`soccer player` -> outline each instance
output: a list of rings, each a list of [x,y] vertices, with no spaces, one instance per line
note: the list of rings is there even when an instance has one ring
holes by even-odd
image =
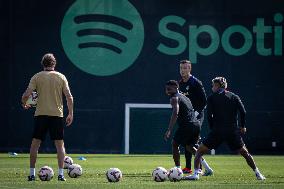
[[[171,80],[166,83],[166,93],[170,98],[170,103],[172,107],[172,115],[169,124],[168,129],[165,133],[164,138],[167,141],[170,137],[173,129],[176,122],[178,123],[178,127],[174,135],[172,142],[172,150],[174,162],[176,167],[180,168],[180,155],[179,146],[181,145],[186,147],[191,153],[195,154],[196,150],[195,145],[199,139],[200,133],[200,123],[197,119],[194,112],[190,99],[185,96],[178,91],[179,86],[177,81]],[[213,172],[212,170],[203,158],[202,158],[201,162],[207,171],[208,172]]]
[[[188,60],[181,60],[179,65],[180,69],[180,73],[181,79],[179,82],[179,88],[180,92],[190,99],[191,102],[196,115],[200,123],[200,126],[202,126],[204,119],[204,111],[206,104],[206,95],[205,90],[202,84],[202,82],[192,75],[191,76],[192,65],[190,61]],[[185,149],[186,168],[183,168],[183,173],[192,173],[191,167],[192,153]],[[208,176],[209,172],[205,172],[203,176]]]
[[[231,150],[236,151],[242,155],[245,159],[247,163],[252,169],[255,173],[257,180],[265,180],[265,177],[261,174],[254,161],[253,158],[246,148],[241,136],[241,134],[245,134],[246,130],[245,125],[245,116],[246,112],[244,106],[239,97],[235,94],[231,92],[226,90],[227,86],[226,78],[222,77],[217,77],[212,80],[212,88],[213,94],[208,97],[207,102],[207,110],[209,126],[212,129],[207,137],[199,147],[196,154],[194,164],[195,170],[193,175],[187,177],[187,179],[192,180],[199,180],[199,170],[198,170],[201,158],[209,149],[216,149],[221,143],[226,142],[229,146]],[[240,123],[238,128],[238,112],[240,115]]]
[[[25,110],[31,107],[26,104],[27,101],[32,92],[36,90],[38,94],[38,97],[36,109],[34,117],[34,127],[32,143],[30,149],[30,174],[28,177],[28,181],[35,181],[35,166],[39,147],[42,141],[44,141],[46,135],[49,131],[50,138],[54,141],[56,148],[57,152],[58,166],[59,167],[58,174],[58,181],[65,181],[63,173],[65,151],[63,138],[64,138],[63,104],[62,95],[63,93],[65,95],[67,102],[68,111],[68,115],[66,119],[66,125],[69,126],[73,123],[73,98],[70,91],[67,79],[64,75],[56,71],[55,72],[56,60],[53,54],[45,54],[42,59],[41,63],[43,67],[43,71],[36,74],[32,77],[28,86],[22,97],[22,105]]]

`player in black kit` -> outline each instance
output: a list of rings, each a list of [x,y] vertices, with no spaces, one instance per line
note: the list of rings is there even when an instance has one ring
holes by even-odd
[[[212,88],[213,94],[208,97],[207,102],[207,110],[209,126],[211,130],[209,134],[203,143],[199,147],[196,154],[194,163],[195,171],[192,176],[187,177],[187,179],[192,180],[199,180],[199,170],[198,170],[202,156],[210,149],[216,149],[220,144],[224,142],[228,144],[231,150],[236,151],[242,155],[246,160],[247,164],[254,170],[257,180],[265,180],[265,178],[260,172],[256,166],[252,156],[250,154],[246,148],[241,136],[241,134],[245,134],[246,130],[245,125],[245,116],[246,112],[244,106],[239,97],[235,94],[231,92],[226,90],[227,86],[226,78],[222,77],[217,77],[212,80]],[[240,123],[238,127],[238,112],[240,115]]]
[[[176,167],[180,168],[180,155],[179,146],[181,145],[186,147],[191,153],[195,154],[196,150],[195,145],[199,139],[200,133],[200,123],[197,119],[194,112],[190,99],[185,96],[178,91],[179,86],[177,81],[171,80],[166,83],[166,93],[170,98],[170,103],[172,107],[172,115],[170,120],[168,129],[164,135],[164,139],[167,140],[169,139],[174,126],[177,121],[178,127],[174,135],[172,142],[172,150],[174,162]],[[213,172],[204,159],[202,158],[201,162],[202,164],[208,172]]]
[[[200,126],[202,126],[204,119],[204,111],[206,104],[206,95],[205,90],[202,84],[202,82],[192,75],[191,74],[192,66],[190,61],[188,60],[181,60],[180,63],[180,71],[181,79],[179,82],[179,88],[180,92],[190,99],[191,102],[196,115],[198,120],[200,121]],[[192,173],[191,167],[192,153],[190,153],[185,147],[185,152],[186,166],[187,167],[183,168],[183,173]],[[205,172],[203,176],[208,176],[209,173]]]

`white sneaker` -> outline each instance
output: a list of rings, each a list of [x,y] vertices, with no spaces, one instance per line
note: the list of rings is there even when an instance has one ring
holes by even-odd
[[[213,170],[211,169],[207,170],[205,170],[205,172],[201,175],[204,176],[212,176],[213,174]]]
[[[266,178],[260,173],[256,173],[256,176],[257,180],[265,180]]]
[[[183,178],[183,180],[199,180],[199,174],[192,174],[194,175],[190,175]]]

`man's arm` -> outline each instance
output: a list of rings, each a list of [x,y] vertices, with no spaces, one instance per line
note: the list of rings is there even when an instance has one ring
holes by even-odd
[[[213,127],[213,112],[212,107],[211,96],[209,96],[207,100],[207,116],[209,128],[212,129]]]
[[[206,97],[206,93],[201,81],[196,82],[199,83],[196,86],[197,93],[199,98],[198,106],[196,110],[199,113],[201,113],[204,109],[206,105],[207,100]]]
[[[177,120],[178,114],[179,112],[178,97],[172,97],[170,101],[170,103],[172,107],[172,113],[171,118],[170,120],[168,129],[165,134],[164,139],[167,140],[170,136],[174,126]]]
[[[36,90],[36,75],[34,75],[31,79],[28,86],[26,90],[23,94],[21,99],[22,105],[24,109],[27,109],[31,107],[30,105],[26,105],[26,103],[30,95],[31,95],[34,90]]]
[[[240,126],[241,128],[245,128],[245,119],[246,111],[242,102],[240,98],[238,98],[240,97],[236,95],[236,99],[237,107],[239,111],[240,115]]]
[[[29,88],[27,88],[25,92],[23,94],[21,100],[23,108],[26,109],[30,108],[30,105],[26,105],[26,103],[30,95],[32,94],[33,90]]]
[[[66,123],[68,127],[69,126],[72,124],[73,120],[73,105],[74,107],[73,97],[70,91],[70,90],[65,89],[64,91],[63,89],[63,92],[66,98],[68,110],[68,115],[66,119]]]

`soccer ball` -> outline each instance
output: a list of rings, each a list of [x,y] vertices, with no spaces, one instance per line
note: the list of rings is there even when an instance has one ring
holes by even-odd
[[[53,178],[54,174],[54,173],[51,167],[47,166],[44,166],[40,168],[38,175],[41,181],[49,181]]]
[[[72,178],[76,178],[82,175],[83,171],[82,172],[82,167],[80,165],[76,164],[73,164],[69,166],[67,171],[68,175]]]
[[[106,173],[107,180],[110,182],[117,182],[121,180],[122,178],[122,172],[117,168],[110,168]]]
[[[154,180],[154,181],[158,182],[162,182],[168,179],[168,172],[165,168],[161,167],[157,167],[157,168],[153,170],[152,175],[152,176]]]
[[[37,92],[33,91],[31,95],[29,97],[26,103],[26,105],[31,105],[29,106],[35,107],[37,104],[38,96]]]
[[[69,166],[73,164],[73,159],[71,157],[67,156],[65,156],[64,159],[64,169],[68,169]]]
[[[182,172],[181,168],[173,167],[175,168],[171,168],[168,173],[169,180],[173,182],[175,182],[180,181],[183,177],[183,170]]]

